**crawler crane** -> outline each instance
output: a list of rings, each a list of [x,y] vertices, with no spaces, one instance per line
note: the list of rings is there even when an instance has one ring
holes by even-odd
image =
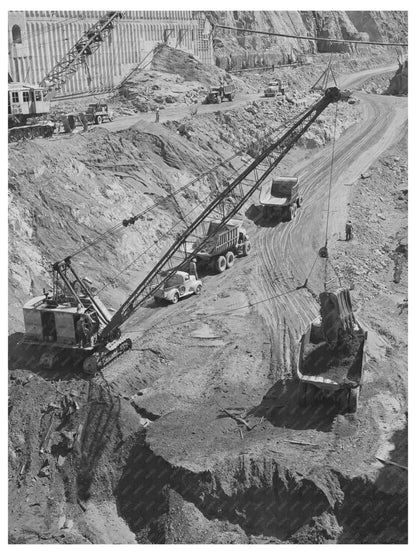
[[[94,374],[112,359],[130,348],[132,340],[123,336],[121,327],[135,310],[153,300],[155,294],[177,271],[178,267],[183,267],[198,256],[231,219],[235,218],[248,200],[269,176],[299,139],[329,105],[343,99],[341,91],[333,86],[277,138],[270,136],[268,146],[230,183],[214,198],[174,241],[146,276],[112,316],[94,292],[87,280],[81,278],[76,271],[70,256],[53,264],[53,287],[51,293],[30,300],[24,307],[25,333],[22,342],[40,345],[45,349],[40,361],[48,368],[58,364],[59,356],[81,358],[83,370],[87,373]],[[122,221],[124,226],[134,225],[139,216],[133,216]],[[205,234],[212,220],[216,223],[211,233]]]
[[[112,12],[107,13],[81,36],[74,45],[41,81],[39,85],[24,83],[9,83],[8,104],[9,143],[23,138],[48,137],[53,134],[55,126],[52,121],[40,120],[49,116],[51,98],[59,91],[66,82],[81,66],[86,64],[88,57],[94,54],[111,33],[116,22],[123,17],[123,12]],[[73,114],[71,120],[75,126]]]

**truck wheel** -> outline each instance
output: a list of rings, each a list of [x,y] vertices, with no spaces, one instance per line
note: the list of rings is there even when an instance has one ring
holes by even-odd
[[[298,197],[297,201],[297,205],[299,209],[300,208],[303,202],[303,198],[302,197]]]
[[[235,257],[233,252],[230,251],[226,253],[226,266],[227,268],[231,268],[232,267],[234,263]]]
[[[174,304],[178,303],[179,299],[179,294],[177,293],[175,293],[172,299],[171,303]]]
[[[245,256],[246,256],[250,253],[251,249],[251,245],[250,241],[247,240],[243,245],[242,253],[244,257]]]
[[[218,272],[216,273],[220,273],[224,272],[227,267],[226,259],[224,256],[220,255],[221,256],[218,256],[215,262],[215,270]]]
[[[98,115],[100,116],[96,116],[95,121],[97,125],[100,125],[101,124],[103,120],[102,121],[102,116]]]
[[[359,387],[355,387],[357,388],[352,388],[349,390],[348,403],[348,412],[352,413],[356,412],[358,407],[359,393]]]
[[[231,93],[228,98],[230,102],[233,100],[233,96]]]
[[[199,295],[201,294],[202,286],[200,285],[198,285],[195,290],[195,295]]]

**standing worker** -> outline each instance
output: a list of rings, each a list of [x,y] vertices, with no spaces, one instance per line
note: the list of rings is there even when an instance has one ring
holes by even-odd
[[[349,241],[352,239],[352,224],[350,220],[348,220],[346,224],[345,230],[346,238],[346,239],[344,240]]]
[[[160,109],[158,105],[156,108],[155,122],[157,123],[159,122],[160,114]]]
[[[192,258],[192,259],[189,264],[189,273],[191,276],[195,276],[196,281],[198,278],[196,263],[197,262],[196,258]]]

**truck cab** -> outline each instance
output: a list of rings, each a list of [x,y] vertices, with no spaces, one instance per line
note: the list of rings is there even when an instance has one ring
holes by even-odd
[[[164,285],[155,292],[154,297],[156,303],[160,303],[164,301],[172,304],[176,304],[180,298],[189,296],[193,294],[200,295],[202,288],[202,281],[184,271],[178,271],[166,281]]]

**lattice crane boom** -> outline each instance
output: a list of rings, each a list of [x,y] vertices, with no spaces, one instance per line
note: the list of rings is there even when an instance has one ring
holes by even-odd
[[[111,33],[116,22],[124,16],[124,12],[109,11],[96,23],[86,31],[85,31],[81,37],[66,54],[40,82],[40,86],[47,90],[50,95],[59,91],[71,76],[78,70],[80,66],[86,63],[87,58],[96,52]]]
[[[322,98],[313,105],[287,130],[259,154],[251,164],[211,202],[174,242],[113,316],[102,332],[103,338],[113,335],[115,329],[122,325],[134,311],[152,297],[157,290],[174,274],[179,264],[184,265],[192,260],[211,238],[226,226],[227,222],[234,217],[300,138],[325,109],[330,104],[344,98],[341,92],[336,86],[327,90]],[[220,222],[213,234],[206,236],[201,242],[201,226],[204,222],[219,217]],[[189,253],[183,246],[194,242],[198,245]]]

